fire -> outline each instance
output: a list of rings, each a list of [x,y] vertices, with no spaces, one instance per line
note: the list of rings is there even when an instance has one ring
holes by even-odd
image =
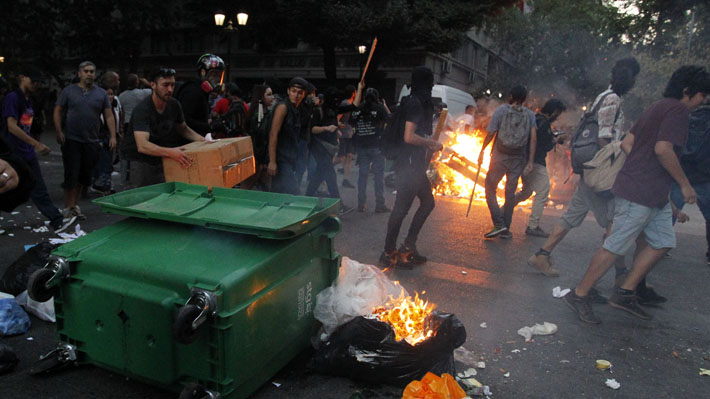
[[[390,324],[395,332],[396,341],[406,340],[409,344],[413,346],[431,337],[434,333],[431,327],[431,312],[435,309],[435,305],[421,299],[418,293],[415,293],[415,297],[405,296],[403,289],[397,299],[390,296],[389,301],[382,307],[377,308],[372,312],[379,320]]]
[[[456,131],[451,131],[444,133],[448,138],[444,141],[444,148],[438,161],[433,163],[437,178],[435,179],[434,190],[435,195],[463,198],[467,198],[471,195],[478,170],[477,160],[487,133],[477,128],[472,135]],[[490,162],[490,151],[494,142],[491,142],[484,153],[483,161],[475,188],[474,199],[485,200],[485,189],[484,184],[488,166]],[[505,187],[505,176],[498,185],[501,193]],[[503,198],[498,196],[499,202],[504,202]],[[519,182],[519,188],[523,187]]]

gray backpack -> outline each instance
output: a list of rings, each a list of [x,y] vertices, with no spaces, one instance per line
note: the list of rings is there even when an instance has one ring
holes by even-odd
[[[498,149],[505,153],[510,153],[517,154],[523,152],[528,143],[531,126],[529,117],[524,107],[520,106],[511,106],[507,113],[503,117],[497,135],[497,141]]]

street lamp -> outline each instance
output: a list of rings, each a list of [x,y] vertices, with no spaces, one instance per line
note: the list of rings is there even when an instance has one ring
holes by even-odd
[[[227,15],[220,11],[217,11],[214,15],[215,25],[218,27],[222,27],[227,32],[228,42],[226,73],[226,81],[229,82],[231,65],[231,39],[232,33],[237,33],[237,46],[239,49],[239,30],[235,28],[231,19],[227,21],[227,26],[223,26]],[[238,26],[246,26],[249,14],[241,12],[236,14],[236,18]]]
[[[359,69],[360,71],[359,76],[362,77],[363,67],[363,56],[367,50],[367,46],[363,45],[359,45],[357,48],[359,55]]]

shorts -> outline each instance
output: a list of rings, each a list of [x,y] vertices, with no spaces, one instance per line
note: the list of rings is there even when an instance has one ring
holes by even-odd
[[[97,143],[82,143],[70,139],[66,139],[64,144],[61,148],[64,168],[64,181],[62,185],[63,189],[71,189],[79,185],[87,187],[91,185],[93,170],[99,159],[100,145]]]
[[[598,194],[590,188],[580,181],[569,204],[567,211],[561,216],[560,223],[566,230],[570,230],[581,225],[589,211],[592,211],[598,224],[602,227],[606,229],[613,217],[614,213],[614,200]]]
[[[617,197],[615,201],[615,210],[611,233],[604,242],[603,248],[617,255],[624,255],[631,249],[639,235],[643,233],[648,244],[654,249],[673,248],[677,245],[672,223],[672,209],[670,203],[666,204],[664,208],[651,208]]]
[[[341,138],[338,153],[339,158],[348,154],[355,154],[355,147],[352,138]]]

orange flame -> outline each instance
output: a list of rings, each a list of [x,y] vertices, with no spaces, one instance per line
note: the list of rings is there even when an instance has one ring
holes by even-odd
[[[390,297],[389,301],[382,307],[376,308],[372,313],[381,321],[386,322],[391,325],[395,333],[395,337],[397,341],[406,340],[409,344],[413,346],[431,337],[434,333],[431,327],[431,312],[435,309],[435,305],[421,299],[417,292],[412,300],[411,296],[405,296],[404,290],[402,290],[398,298]]]

